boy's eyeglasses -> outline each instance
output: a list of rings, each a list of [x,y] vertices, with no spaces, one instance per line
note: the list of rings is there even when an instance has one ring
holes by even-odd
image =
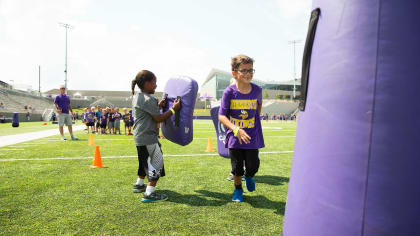
[[[250,74],[254,74],[255,73],[255,69],[251,69],[247,70],[245,69],[241,69],[243,70],[237,70],[237,72],[239,72],[243,74],[250,73]]]

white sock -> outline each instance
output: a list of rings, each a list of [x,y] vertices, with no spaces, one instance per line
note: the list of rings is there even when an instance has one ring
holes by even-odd
[[[139,185],[144,185],[144,179],[138,178],[136,184]]]
[[[146,195],[150,195],[151,194],[155,191],[155,187],[151,186],[147,186],[146,191]]]

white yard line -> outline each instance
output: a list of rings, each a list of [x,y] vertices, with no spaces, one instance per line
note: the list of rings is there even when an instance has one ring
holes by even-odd
[[[30,158],[20,159],[0,159],[0,162],[22,161],[38,161],[59,160],[70,160],[89,159],[93,159],[93,157],[60,157],[56,158],[36,158],[28,159]],[[200,153],[198,154],[167,154],[163,156],[166,157],[185,157],[204,156],[219,156],[219,154],[217,153]],[[100,158],[105,159],[114,159],[133,158],[137,158],[137,156],[105,156]],[[261,152],[259,153],[263,155],[268,154],[287,154],[295,152],[293,151],[279,151],[275,152]]]
[[[0,136],[0,147],[8,146],[11,145],[23,142],[34,140],[59,134],[59,133],[58,129],[53,129],[49,130],[41,131],[27,133],[11,135],[4,136]],[[73,126],[73,131],[83,130],[85,127],[84,125],[81,125],[77,126]],[[64,127],[65,132],[68,132],[66,127]]]
[[[26,149],[0,149],[0,151],[21,151]]]

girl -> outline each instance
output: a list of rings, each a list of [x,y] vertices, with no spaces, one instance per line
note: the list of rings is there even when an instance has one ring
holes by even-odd
[[[155,93],[156,86],[156,77],[152,72],[145,70],[141,70],[136,76],[131,85],[132,93],[134,95],[132,107],[134,120],[134,124],[133,131],[135,144],[137,148],[139,164],[138,175],[138,179],[134,187],[133,192],[140,192],[145,191],[142,202],[166,201],[168,197],[164,194],[156,194],[155,187],[159,178],[165,176],[163,161],[163,157],[160,143],[158,141],[158,123],[162,122],[171,117],[176,111],[180,109],[180,103],[175,101],[171,109],[161,115],[159,110],[165,106],[165,101],[159,101],[151,95]],[[144,184],[144,179],[147,173],[148,179],[147,189]],[[142,92],[134,94],[136,84]]]

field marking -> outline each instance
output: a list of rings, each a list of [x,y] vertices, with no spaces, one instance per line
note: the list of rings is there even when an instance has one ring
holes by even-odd
[[[23,146],[7,146],[4,148],[27,148],[30,146],[25,145]],[[2,150],[1,148],[0,150]]]
[[[57,129],[48,129],[48,130],[25,133],[17,134],[12,135],[0,136],[0,147],[2,147],[12,145],[19,143],[35,140],[43,138],[52,136],[57,135],[58,131]],[[79,125],[77,126],[73,126],[73,131],[77,131],[83,129],[83,125]]]
[[[0,149],[0,151],[13,151],[24,150],[26,149]]]
[[[21,159],[0,159],[0,162],[22,161],[38,161],[59,160],[74,160],[89,159],[93,159],[93,157],[60,157],[56,158],[39,158],[27,159],[29,158]],[[219,154],[217,153],[200,153],[198,154],[167,154],[162,156],[167,157],[184,157],[203,156],[219,156]],[[132,158],[136,158],[139,156],[105,156],[100,158],[105,159],[117,159]],[[295,152],[293,151],[279,151],[275,152],[260,152],[260,154],[287,154]]]

